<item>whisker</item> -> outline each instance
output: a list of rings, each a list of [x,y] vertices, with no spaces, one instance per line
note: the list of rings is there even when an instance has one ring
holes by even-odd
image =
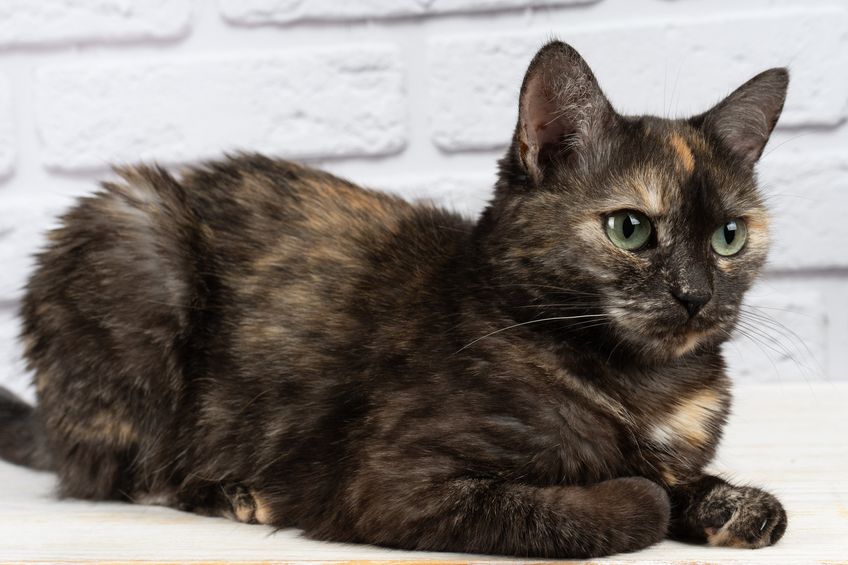
[[[797,333],[766,313],[762,312],[753,312],[747,311],[743,314],[761,321],[782,334],[789,339],[794,338],[804,349],[806,353],[817,365],[818,370],[822,372],[822,367],[818,365],[817,361],[814,354],[804,340]],[[791,310],[784,311],[798,313]],[[754,308],[761,308],[755,305]]]
[[[776,340],[771,336],[758,328],[745,322],[740,320],[740,324],[744,330],[759,337],[767,347],[776,353],[784,356],[791,357],[791,352],[780,342]]]
[[[542,304],[533,304],[522,306],[516,306],[515,308],[525,309],[528,308],[543,308],[547,307],[552,308],[563,308],[567,307],[580,308],[596,307],[599,306],[595,303],[546,303]]]
[[[738,334],[744,337],[758,347],[772,366],[776,374],[780,377],[780,371],[771,356],[760,341],[760,340],[746,331],[739,328],[735,329]],[[722,330],[729,338],[731,334],[725,330]]]
[[[483,339],[487,338],[502,332],[522,326],[537,323],[553,321],[558,321],[574,319],[589,318],[603,318],[609,316],[606,314],[584,314],[586,315],[568,316],[561,316],[532,320],[511,325],[494,331],[484,335],[472,341],[461,348],[454,353],[455,354],[460,352],[475,344]]]
[[[785,358],[792,361],[804,377],[806,379],[809,373],[815,375],[815,371],[805,364],[802,364],[793,353],[793,350],[789,348],[786,344],[767,332],[743,319],[739,321],[743,326],[745,330],[758,336],[769,343],[774,345],[771,349]],[[782,337],[789,337],[785,335]]]
[[[564,293],[588,296],[599,297],[604,295],[602,293],[585,291],[585,290],[576,289],[544,284],[528,283],[508,283],[504,284],[487,284],[486,288],[503,288],[518,287],[540,289],[547,289],[559,291]]]

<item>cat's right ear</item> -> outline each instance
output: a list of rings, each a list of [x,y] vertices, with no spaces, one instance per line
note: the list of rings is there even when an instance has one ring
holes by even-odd
[[[706,113],[691,119],[693,124],[713,134],[729,152],[747,167],[753,167],[760,157],[781,114],[786,97],[789,79],[788,71],[784,68],[773,68],[757,75],[738,88],[722,101]]]
[[[576,50],[563,42],[553,41],[543,47],[532,60],[524,78],[520,93],[519,120],[511,149],[534,184],[540,183],[552,165],[560,163],[574,165],[579,164],[614,121],[616,114],[600,88],[590,68]]]

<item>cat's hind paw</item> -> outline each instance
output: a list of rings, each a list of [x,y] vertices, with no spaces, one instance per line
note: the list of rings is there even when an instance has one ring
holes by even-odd
[[[240,485],[235,485],[226,489],[226,495],[230,502],[231,508],[231,513],[230,517],[240,522],[251,524],[269,524],[271,521],[271,514],[269,506],[262,496],[254,490],[246,488]]]

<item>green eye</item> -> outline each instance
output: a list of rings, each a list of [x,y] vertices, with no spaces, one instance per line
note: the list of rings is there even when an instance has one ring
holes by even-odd
[[[614,244],[620,248],[631,251],[636,250],[644,246],[650,238],[652,232],[652,228],[650,222],[646,216],[638,212],[632,211],[622,211],[614,213],[607,217],[606,222],[606,232],[609,238]]]
[[[716,253],[723,256],[729,256],[734,255],[740,251],[746,242],[747,236],[747,230],[744,221],[740,219],[736,219],[728,222],[719,227],[713,234],[711,240],[711,244]]]

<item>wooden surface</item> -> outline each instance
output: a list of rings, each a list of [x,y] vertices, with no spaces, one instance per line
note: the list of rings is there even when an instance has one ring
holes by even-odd
[[[737,388],[733,416],[715,468],[739,481],[767,487],[781,499],[789,512],[789,527],[783,540],[776,546],[759,550],[726,549],[687,545],[668,541],[640,552],[595,561],[601,563],[766,563],[771,564],[848,563],[848,384],[802,384]],[[219,518],[205,518],[164,508],[114,503],[92,503],[56,500],[52,497],[53,477],[0,463],[0,562],[222,562],[227,561],[260,562],[421,561],[459,562],[493,562],[498,558],[452,554],[402,552],[371,547],[321,543],[301,538],[296,530],[274,533],[265,526],[240,524]]]

